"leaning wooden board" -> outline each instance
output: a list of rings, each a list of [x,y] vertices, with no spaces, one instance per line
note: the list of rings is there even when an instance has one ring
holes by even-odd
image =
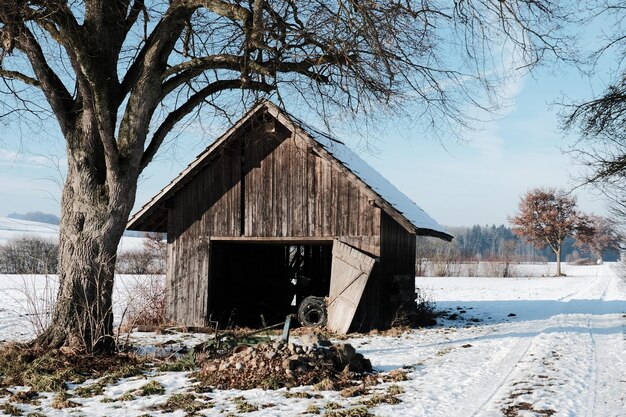
[[[352,321],[375,261],[374,258],[336,239],[333,244],[333,257],[331,271],[331,277],[328,308],[328,316],[327,327],[330,331],[343,334],[347,333]]]

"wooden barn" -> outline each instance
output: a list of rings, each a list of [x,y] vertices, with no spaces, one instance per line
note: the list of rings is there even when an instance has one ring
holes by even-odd
[[[415,308],[415,288],[416,234],[452,240],[446,230],[341,142],[315,131],[266,100],[258,104],[210,146],[175,179],[129,219],[128,230],[167,233],[167,262],[166,293],[168,318],[181,325],[202,326],[217,320],[222,327],[233,324],[253,326],[284,321],[286,315],[293,313],[303,299],[310,296],[326,297],[328,329],[339,332],[387,327],[397,314],[410,314]]]

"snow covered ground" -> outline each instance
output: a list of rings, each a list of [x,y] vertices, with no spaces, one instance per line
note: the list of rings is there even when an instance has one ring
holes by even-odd
[[[545,266],[522,266],[531,278],[417,278],[416,283],[442,309],[456,315],[455,320],[445,320],[433,328],[416,330],[396,336],[354,335],[348,341],[369,359],[377,370],[386,371],[403,367],[409,369],[409,380],[394,383],[404,390],[400,403],[369,406],[369,412],[377,416],[552,416],[625,417],[626,413],[626,274],[616,263],[594,266],[563,266],[567,277],[557,278],[539,277],[550,273]],[[81,407],[57,410],[50,407],[52,394],[43,397],[39,406],[18,404],[25,415],[32,411],[51,416],[72,415],[124,416],[155,415],[184,416],[182,409],[168,414],[149,408],[164,401],[174,393],[188,392],[193,386],[186,372],[169,372],[130,378],[106,388],[104,394],[88,398],[72,398]],[[321,398],[287,398],[285,389],[274,391],[252,390],[247,391],[221,390],[198,395],[212,407],[201,411],[201,415],[291,416],[302,415],[313,404],[324,414],[333,402],[348,408],[358,406],[364,397],[343,398],[337,392],[321,391]],[[29,336],[28,321],[20,310],[20,292],[16,287],[22,278],[0,276],[0,340],[21,339]],[[156,380],[165,387],[165,394],[144,396],[125,401],[105,402],[105,398],[117,397],[143,385],[150,380]],[[139,344],[154,344],[156,335],[132,335]],[[245,412],[237,408],[242,396],[248,404],[258,407],[257,411]],[[391,383],[375,386],[374,391],[385,392]],[[311,386],[291,390],[315,393]],[[188,335],[196,341],[209,336],[203,335]],[[158,336],[162,341],[173,336]],[[123,276],[119,282],[131,279]],[[7,397],[0,397],[1,404]]]
[[[10,218],[4,217],[0,217],[0,244],[3,244],[11,240],[26,237],[34,237],[52,241],[58,241],[59,231],[59,226],[45,223]],[[133,250],[143,248],[144,238],[124,236],[121,241],[118,250],[123,251]]]

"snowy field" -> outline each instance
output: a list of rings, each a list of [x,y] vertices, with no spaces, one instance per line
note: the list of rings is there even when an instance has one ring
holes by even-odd
[[[564,266],[565,278],[545,278],[540,276],[552,273],[545,265],[523,267],[528,278],[417,278],[416,282],[440,309],[456,315],[455,320],[442,320],[437,327],[412,331],[398,336],[355,335],[347,340],[371,361],[375,369],[382,372],[404,367],[409,370],[409,380],[394,383],[403,389],[400,403],[369,406],[369,413],[378,416],[437,416],[446,417],[495,416],[561,416],[626,417],[626,274],[617,263],[595,266]],[[40,406],[19,404],[24,414],[32,412],[53,416],[71,415],[118,416],[160,415],[185,416],[183,409],[168,413],[151,410],[152,406],[165,402],[172,394],[188,392],[193,386],[186,372],[169,372],[130,378],[106,388],[104,394],[88,398],[70,398],[81,407],[58,410],[51,408],[52,394],[42,397]],[[290,416],[305,415],[316,406],[322,415],[340,416],[352,414],[331,414],[329,403],[336,403],[348,410],[363,402],[363,397],[344,398],[334,391],[315,392],[312,386],[291,390],[320,394],[321,398],[287,398],[285,389],[274,391],[252,390],[247,391],[221,390],[199,395],[212,407],[201,411],[200,415]],[[23,309],[25,299],[19,285],[40,285],[44,277],[22,277],[0,276],[0,340],[24,339],[30,336],[29,320]],[[105,398],[118,397],[145,384],[149,380],[156,380],[166,388],[165,394],[145,396],[126,401],[104,402]],[[149,345],[172,337],[145,333],[132,335],[138,343]],[[133,278],[120,276],[117,288],[120,299]],[[241,397],[257,411],[245,412],[236,406],[242,402]],[[391,383],[384,383],[373,388],[373,393],[386,391]],[[207,335],[188,335],[195,342]],[[0,396],[0,405],[7,398]]]
[[[4,244],[12,240],[26,237],[29,238],[38,238],[51,241],[58,241],[59,235],[59,226],[45,223],[10,218],[4,217],[0,217],[0,244]],[[124,236],[121,241],[118,249],[121,251],[127,251],[141,249],[143,246],[144,238]]]

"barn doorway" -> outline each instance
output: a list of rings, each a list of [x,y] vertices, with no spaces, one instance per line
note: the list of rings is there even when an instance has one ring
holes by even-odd
[[[333,245],[333,241],[301,242],[250,241],[242,239],[234,241],[211,241],[209,281],[210,295],[208,312],[210,319],[220,323],[220,327],[235,326],[259,327],[283,322],[287,314],[293,314],[302,299],[311,295],[323,297],[329,295]]]

